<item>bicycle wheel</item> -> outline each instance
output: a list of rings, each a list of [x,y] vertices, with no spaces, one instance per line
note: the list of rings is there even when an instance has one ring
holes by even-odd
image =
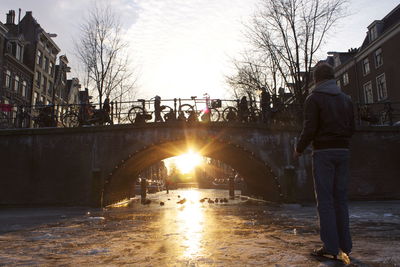
[[[236,108],[232,107],[228,107],[224,109],[222,115],[222,119],[226,122],[230,122],[239,120],[238,119],[238,110]]]
[[[181,120],[185,119],[185,120],[189,118],[189,116],[193,115],[195,111],[193,106],[189,104],[182,104],[184,105],[180,105],[179,108],[178,119]]]
[[[218,122],[220,118],[220,113],[217,109],[213,108],[211,108],[210,111],[210,120],[213,122]]]
[[[138,106],[135,106],[131,108],[128,113],[128,118],[131,123],[134,123],[145,122],[144,110],[143,108]]]
[[[175,114],[174,109],[168,106],[161,106],[162,110],[163,118],[165,122],[172,121],[174,121],[176,119],[176,115]]]
[[[62,117],[62,121],[61,121],[63,126],[66,127],[78,127],[80,125],[79,122],[79,118],[78,114],[77,114],[73,112],[67,112],[69,113],[65,113]]]

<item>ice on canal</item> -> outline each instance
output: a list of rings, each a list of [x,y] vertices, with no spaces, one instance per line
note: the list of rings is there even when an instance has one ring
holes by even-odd
[[[121,206],[101,210],[76,208],[46,208],[4,209],[0,210],[0,266],[34,265],[51,266],[63,265],[74,266],[117,266],[121,265],[134,266],[340,266],[337,262],[317,261],[309,255],[310,250],[320,245],[318,234],[316,211],[314,205],[278,205],[239,196],[239,190],[235,199],[221,202],[221,199],[229,199],[227,190],[182,189],[148,195],[151,203],[143,206],[138,199],[133,199]],[[351,227],[354,240],[353,263],[357,266],[398,266],[400,262],[400,201],[387,201],[385,202],[352,202],[350,206]]]

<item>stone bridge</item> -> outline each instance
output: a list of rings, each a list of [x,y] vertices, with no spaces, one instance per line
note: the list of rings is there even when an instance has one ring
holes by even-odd
[[[130,196],[132,187],[139,173],[160,160],[185,153],[189,147],[198,151],[204,156],[220,160],[231,166],[243,176],[246,182],[249,194],[260,196],[270,201],[305,200],[312,199],[311,159],[310,152],[295,162],[292,157],[292,153],[299,129],[279,129],[273,130],[261,125],[221,123],[197,124],[173,123],[155,123],[141,126],[125,125],[73,128],[53,128],[6,130],[0,131],[0,167],[0,205],[89,205],[98,206],[115,202]],[[400,148],[399,128],[387,128],[373,131],[359,129],[353,141],[351,197],[356,198],[399,198],[400,169],[398,165],[398,152]]]

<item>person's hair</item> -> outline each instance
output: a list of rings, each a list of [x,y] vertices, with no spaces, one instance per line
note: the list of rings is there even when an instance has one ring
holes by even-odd
[[[313,71],[315,83],[317,83],[321,81],[326,80],[334,79],[334,71],[332,66],[326,63],[321,63],[316,65],[314,71]]]

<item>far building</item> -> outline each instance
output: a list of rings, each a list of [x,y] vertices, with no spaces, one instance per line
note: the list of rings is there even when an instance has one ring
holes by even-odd
[[[15,10],[11,10],[7,13],[5,25],[0,22],[1,41],[0,48],[1,54],[0,65],[2,76],[0,94],[0,102],[4,104],[12,105],[12,109],[9,113],[13,123],[17,115],[17,111],[20,107],[30,105],[32,94],[32,88],[33,72],[26,63],[27,56],[25,52],[26,48],[29,44],[19,26],[15,24]],[[28,122],[26,120],[18,122],[20,127],[25,126]]]
[[[59,64],[56,65],[57,59],[60,49],[52,38],[57,35],[48,33],[44,30],[32,15],[32,11],[27,11],[24,17],[20,21],[16,21],[15,10],[10,10],[6,15],[6,24],[0,23],[0,74],[0,104],[13,107],[11,111],[7,111],[8,116],[12,118],[14,126],[21,127],[32,125],[30,121],[24,121],[22,126],[15,123],[19,108],[23,106],[25,110],[29,110],[29,106],[34,106],[40,102],[45,105],[50,104],[55,104],[58,116],[65,110],[67,104],[75,104],[79,103],[79,94],[80,84],[77,78],[68,79],[67,74],[70,70],[67,57],[63,55],[59,57]],[[35,113],[30,113],[31,116],[35,116]]]
[[[329,54],[333,60],[337,82],[344,92],[350,95],[355,103],[360,107],[368,107],[370,112],[375,113],[375,117],[370,119],[372,124],[382,124],[387,123],[387,114],[388,104],[395,105],[395,103],[400,103],[400,71],[399,65],[400,59],[400,4],[381,20],[375,20],[367,27],[368,29],[365,39],[360,48],[356,49],[351,49],[347,52],[330,52]],[[360,114],[366,110],[362,109],[359,115],[366,116],[366,114]],[[396,107],[400,108],[400,104]]]
[[[32,11],[27,11],[25,15],[19,24],[19,27],[29,43],[26,48],[26,58],[25,62],[34,73],[33,92],[31,102],[34,106],[39,101],[45,104],[52,103],[53,99],[53,89],[55,78],[55,68],[57,56],[60,51],[60,49],[52,38],[57,35],[47,33],[40,25],[32,15]]]

